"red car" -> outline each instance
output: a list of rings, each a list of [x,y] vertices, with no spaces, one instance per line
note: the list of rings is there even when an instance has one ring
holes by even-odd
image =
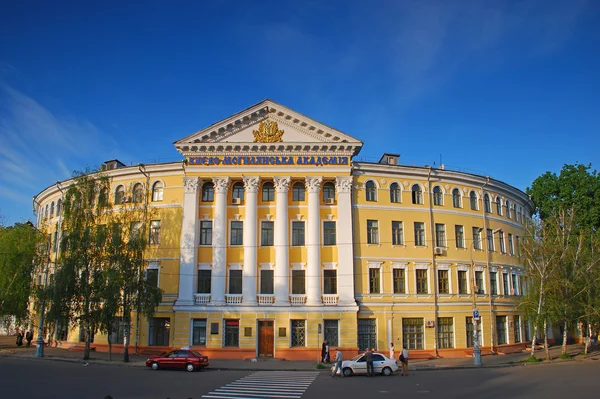
[[[154,370],[158,370],[160,368],[186,369],[187,371],[191,372],[197,369],[201,369],[209,366],[208,357],[204,356],[197,351],[185,349],[179,349],[160,355],[148,358],[146,362],[146,366],[150,367]]]

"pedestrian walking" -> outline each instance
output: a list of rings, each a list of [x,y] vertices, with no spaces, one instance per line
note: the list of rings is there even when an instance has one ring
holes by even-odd
[[[336,353],[335,364],[336,362],[335,368],[332,374],[331,373],[331,377],[335,377],[335,374],[336,376],[338,370],[340,371],[340,375],[343,379],[344,375],[344,374],[342,366],[343,360],[343,356],[342,351],[338,348],[337,347]]]
[[[404,375],[408,376],[408,365],[409,353],[406,347],[406,345],[403,345],[403,348],[400,355],[399,359],[401,363],[402,368],[402,372],[401,375],[404,376]]]
[[[22,331],[19,330],[17,331],[16,344],[19,348],[20,347],[23,345],[23,340],[24,336]]]
[[[393,342],[390,342],[389,354],[389,358],[391,359],[395,359],[395,350]]]
[[[31,328],[26,334],[25,339],[26,337],[26,346],[29,347],[31,346],[31,342],[32,342],[34,336],[33,331]]]
[[[321,354],[321,362],[324,363],[326,362],[327,344],[326,341],[323,341],[322,345]]]
[[[326,340],[325,343],[326,343],[325,354],[325,362],[328,363],[330,362],[330,349],[328,340]]]
[[[373,355],[374,347],[373,349],[367,348],[367,351],[365,357],[367,369],[367,376],[373,376],[374,374],[373,361]]]

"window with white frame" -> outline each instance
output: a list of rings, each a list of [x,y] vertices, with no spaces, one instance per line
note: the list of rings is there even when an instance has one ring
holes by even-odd
[[[274,270],[268,270],[262,269],[264,270],[260,270],[260,294],[267,295],[274,295]]]
[[[212,182],[206,182],[202,185],[201,194],[201,201],[204,202],[214,202],[214,186]]]
[[[502,211],[502,201],[500,197],[497,197],[496,200],[496,207],[497,213],[499,216],[503,214]]]
[[[272,221],[262,221],[261,224],[261,246],[273,246],[274,244],[274,222]]]
[[[339,320],[324,320],[324,336],[325,340],[329,343],[330,348],[338,346],[339,328]]]
[[[405,268],[392,268],[393,278],[393,294],[406,294],[406,279]]]
[[[367,243],[370,244],[379,244],[378,222],[379,221],[373,220],[367,220]]]
[[[478,210],[478,205],[477,194],[474,192],[476,191],[471,191],[470,194],[470,206],[471,210]]]
[[[495,251],[495,245],[494,241],[493,230],[491,229],[487,229],[487,246],[489,251]]]
[[[433,202],[435,206],[442,206],[443,204],[443,194],[442,190],[440,186],[435,186],[433,189]]]
[[[489,194],[486,193],[484,196],[484,209],[486,213],[491,213],[491,205],[490,198]]]
[[[262,201],[265,202],[270,202],[274,201],[275,197],[274,183],[270,182],[265,182],[262,187]]]
[[[200,236],[199,245],[202,245],[207,246],[212,245],[212,221],[201,221],[200,224]]]
[[[459,294],[467,294],[468,292],[468,288],[467,271],[465,270],[458,270],[457,274],[458,278],[458,288]]]
[[[508,237],[509,253],[510,255],[514,255],[514,250],[513,235],[510,233],[508,233]]]
[[[392,245],[404,245],[403,234],[403,222],[399,221],[392,221]]]
[[[303,221],[292,221],[292,246],[304,246],[305,244],[305,222]]]
[[[491,295],[496,295],[498,294],[497,285],[497,272],[495,271],[490,271],[490,291]]]
[[[454,190],[453,188],[452,195],[453,207],[456,208],[461,208],[461,194],[460,189],[456,188]]]
[[[414,222],[414,242],[415,246],[425,246],[425,227],[423,222]]]
[[[506,209],[506,215],[508,219],[511,219],[511,205],[509,200],[506,200],[506,205],[505,203]]]
[[[517,275],[514,273],[512,273],[512,288],[511,295],[517,295]]]
[[[50,211],[50,216],[51,218],[54,217],[55,205],[54,200],[51,204]]]
[[[140,183],[138,183],[134,185],[133,190],[133,202],[136,203],[141,203],[143,200],[144,194],[143,185]]]
[[[197,346],[206,346],[206,333],[207,319],[192,319],[192,345]]]
[[[154,202],[158,202],[163,200],[163,198],[164,186],[162,182],[158,181],[153,184],[152,189],[152,201]]]
[[[381,294],[381,279],[380,272],[381,274],[380,264],[369,264],[369,294]]]
[[[337,294],[337,270],[333,269],[324,269],[323,272],[323,293],[328,295],[332,295]]]
[[[297,182],[293,184],[292,189],[292,201],[296,201],[300,202],[301,201],[305,201],[305,195],[306,189],[304,184],[300,182]]]
[[[328,199],[335,199],[335,187],[333,183],[331,182],[327,182],[323,184],[322,193],[323,202],[327,202]]]
[[[398,183],[392,183],[390,186],[390,202],[395,203],[400,203],[401,201],[401,191],[400,187]]]
[[[145,272],[145,280],[147,285],[154,287],[159,287],[159,273],[160,269],[159,264],[158,262],[149,262],[147,268]]]
[[[438,293],[441,294],[449,294],[450,292],[449,285],[450,287],[449,280],[449,270],[447,270],[441,269],[443,270],[438,270]]]
[[[409,350],[419,350],[424,349],[424,318],[402,318],[402,325],[403,345]]]
[[[231,221],[230,234],[230,245],[235,246],[239,246],[243,245],[243,221]]]
[[[202,294],[211,294],[211,269],[199,269],[197,277],[197,293]]]
[[[150,224],[149,244],[152,245],[160,245],[161,227],[161,221],[159,220],[152,220]]]
[[[292,270],[292,295],[306,295],[305,284],[305,270]]]
[[[229,286],[228,293],[231,294],[236,295],[242,294],[242,290],[243,272],[241,269],[229,269]]]
[[[240,182],[237,182],[233,184],[232,189],[232,197],[231,195],[232,200],[239,200],[241,203],[244,199],[244,183]]]
[[[446,234],[445,225],[443,224],[435,224],[435,228],[436,246],[439,247],[446,247]]]
[[[465,226],[459,225],[455,225],[455,232],[456,248],[465,248],[464,227]]]
[[[411,189],[412,195],[412,203],[415,204],[423,204],[423,199],[421,187],[417,184],[414,184]]]
[[[504,233],[503,231],[499,231],[499,238],[500,252],[503,254],[507,253],[506,252],[505,244]]]
[[[419,294],[427,294],[428,292],[428,282],[427,269],[418,269],[414,272],[416,272],[416,293]]]
[[[485,294],[484,285],[484,272],[481,270],[477,270],[475,271],[475,275],[476,293],[479,294]]]
[[[504,272],[503,275],[503,290],[504,295],[509,295],[510,293],[509,277],[508,273]]]
[[[323,224],[324,234],[324,238],[323,245],[326,246],[336,245],[336,222],[334,221],[324,221]]]
[[[306,320],[291,320],[291,347],[299,347],[306,346]]]
[[[440,349],[450,349],[454,347],[453,326],[453,317],[438,317],[437,323],[438,337],[438,344]]]
[[[366,201],[376,201],[377,199],[377,188],[375,184],[372,180],[370,180],[365,183],[365,189]]]
[[[477,227],[473,227],[472,229],[473,241],[473,248],[477,250],[481,250],[482,249],[482,245],[481,228]]]

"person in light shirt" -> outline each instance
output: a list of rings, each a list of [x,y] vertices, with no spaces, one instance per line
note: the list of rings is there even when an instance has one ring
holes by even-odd
[[[408,365],[409,353],[406,347],[406,345],[404,345],[402,350],[401,352],[400,359],[402,368],[402,372],[401,375],[404,376],[404,375],[408,376]]]
[[[342,351],[338,348],[336,351],[336,356],[335,361],[336,363],[334,371],[331,375],[331,377],[335,377],[336,374],[339,369],[340,373],[340,374],[342,378],[344,377],[344,373],[342,368],[343,356]]]

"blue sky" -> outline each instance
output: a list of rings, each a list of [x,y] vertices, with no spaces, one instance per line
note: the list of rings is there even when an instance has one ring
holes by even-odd
[[[100,165],[104,161],[117,158],[127,164],[175,161],[182,158],[171,143],[262,100],[268,98],[364,141],[359,160],[377,161],[383,152],[401,153],[401,162],[408,165],[439,165],[441,159],[446,167],[491,176],[523,190],[545,171],[559,172],[564,163],[590,163],[597,169],[600,120],[600,3],[592,0],[472,1],[331,1],[123,1],[115,2],[2,0],[0,18],[0,214],[5,224],[32,218],[32,197],[49,185],[71,176],[72,171]]]

